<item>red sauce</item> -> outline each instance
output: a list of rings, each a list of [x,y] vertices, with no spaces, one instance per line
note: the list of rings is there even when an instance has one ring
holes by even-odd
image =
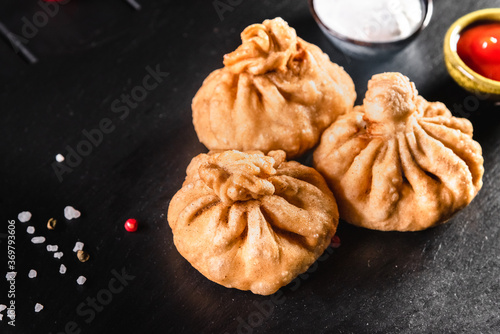
[[[492,80],[500,81],[500,22],[490,22],[476,25],[467,29],[461,33],[457,46],[457,53],[467,66],[479,74]]]

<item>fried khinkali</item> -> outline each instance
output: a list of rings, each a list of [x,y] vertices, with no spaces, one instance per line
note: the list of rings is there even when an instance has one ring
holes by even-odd
[[[188,167],[186,180],[169,205],[168,220],[173,232],[175,245],[182,256],[207,278],[222,285],[265,295],[272,294],[301,273],[307,270],[329,245],[338,223],[338,213],[335,199],[321,175],[313,169],[294,162],[286,162],[284,151],[271,151],[267,156],[260,152],[225,151],[221,153],[201,154],[194,158]]]
[[[317,144],[321,133],[340,115],[352,110],[356,95],[352,79],[342,68],[330,61],[328,56],[316,46],[308,43],[297,36],[295,30],[280,18],[249,26],[241,34],[242,44],[233,52],[224,56],[224,67],[213,72],[207,77],[192,101],[193,121],[199,140],[211,150],[217,149],[259,150],[265,153],[275,149],[284,150],[289,158],[297,157]]]
[[[326,179],[336,198],[341,218],[355,225],[378,230],[412,231],[425,229],[446,221],[456,212],[469,204],[482,186],[483,162],[481,146],[472,139],[473,127],[467,119],[453,117],[450,111],[441,102],[428,102],[419,95],[413,83],[400,73],[382,73],[370,79],[363,105],[355,107],[353,112],[342,116],[323,133],[320,144],[314,153],[314,166]]]

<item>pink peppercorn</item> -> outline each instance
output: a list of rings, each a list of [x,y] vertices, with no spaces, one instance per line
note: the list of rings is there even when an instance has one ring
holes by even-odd
[[[341,244],[341,242],[340,238],[336,235],[334,235],[331,241],[331,246],[334,248],[339,248]]]
[[[137,220],[132,218],[127,220],[124,226],[127,231],[130,232],[134,232],[136,231],[138,227]]]

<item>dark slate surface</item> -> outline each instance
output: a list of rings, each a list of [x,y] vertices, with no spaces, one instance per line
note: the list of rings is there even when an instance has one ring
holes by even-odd
[[[26,46],[40,59],[36,65],[29,65],[13,52],[8,43],[0,42],[0,90],[2,135],[0,205],[3,230],[24,209],[34,213],[30,224],[48,240],[44,245],[32,245],[25,224],[16,222],[16,328],[7,325],[7,317],[0,324],[0,333],[448,333],[498,333],[500,329],[500,279],[499,198],[500,108],[459,88],[448,76],[442,58],[442,41],[447,28],[458,17],[475,9],[499,6],[499,1],[435,1],[435,12],[429,27],[404,51],[382,62],[349,60],[330,45],[312,19],[305,1],[232,1],[233,5],[220,19],[212,1],[142,1],[142,11],[136,12],[123,1],[71,0],[27,41]],[[169,200],[180,187],[191,157],[207,150],[198,141],[191,122],[190,101],[206,76],[222,64],[222,55],[239,45],[239,33],[247,25],[280,15],[305,39],[320,46],[336,62],[345,67],[355,81],[360,102],[370,76],[383,71],[399,71],[409,76],[426,99],[444,101],[456,115],[469,117],[475,127],[475,137],[484,149],[485,167],[484,186],[474,202],[443,226],[416,233],[385,233],[359,229],[342,222],[338,232],[343,246],[327,253],[309,272],[271,298],[217,286],[198,273],[176,252],[166,218]],[[84,130],[94,133],[104,119],[106,131],[99,144],[59,180],[53,169],[54,155],[76,149],[85,139]],[[7,0],[0,3],[0,20],[18,36],[23,36],[24,16],[30,21],[42,9],[36,1]],[[115,100],[141,86],[149,68],[169,73],[142,101],[129,107]],[[0,234],[2,271],[0,303],[9,303],[3,272],[7,270],[7,238]],[[83,241],[92,258],[86,264],[79,263],[71,249],[77,240]],[[79,220],[65,221],[62,208],[71,204],[83,212]],[[124,220],[132,216],[140,220],[140,230],[132,235],[123,229]],[[59,261],[44,249],[47,244],[57,244],[65,256]],[[56,231],[47,231],[44,224],[52,216],[60,222]],[[57,273],[61,262],[69,268],[65,276]],[[31,268],[38,270],[38,277],[30,280],[27,275]],[[75,281],[80,274],[89,280],[81,287]],[[33,311],[37,301],[46,307],[39,314]],[[123,283],[113,278],[127,273]]]

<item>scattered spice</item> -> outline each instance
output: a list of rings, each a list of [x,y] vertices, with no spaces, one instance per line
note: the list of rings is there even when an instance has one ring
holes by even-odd
[[[83,251],[84,243],[79,241],[75,243],[73,251],[77,253],[77,257],[80,262],[84,262],[88,261],[90,257],[87,252]],[[80,217],[82,213],[70,206],[64,207],[64,217],[69,220]],[[46,247],[48,252],[54,252],[54,258],[61,259],[63,256],[63,252],[58,251],[58,245],[47,245]],[[31,212],[26,211],[19,213],[18,218],[20,222],[28,222],[31,218]],[[47,229],[54,230],[58,221],[51,217],[47,222]],[[40,244],[45,242],[46,238],[42,236],[35,236],[30,240],[35,244]],[[17,272],[9,272],[5,275],[7,280],[13,280],[16,276]],[[84,285],[87,279],[85,276],[79,276],[76,282],[80,285]],[[37,277],[37,270],[31,269],[28,274],[29,279]],[[60,274],[66,274],[67,270],[66,266],[64,264],[60,264],[59,271]],[[43,305],[37,302],[34,309],[37,313],[44,309]],[[27,234],[34,234],[36,229],[32,226],[27,226]],[[0,304],[0,312],[4,310],[7,306]],[[0,313],[0,322],[4,316]]]
[[[47,228],[50,230],[54,230],[56,226],[57,222],[58,221],[53,218],[50,218],[47,223]]]
[[[71,206],[66,206],[64,209],[64,214],[65,218],[69,220],[73,219],[78,218],[81,216],[81,212],[77,210]]]
[[[56,161],[58,162],[62,162],[66,159],[65,158],[62,154],[57,154],[55,157]]]
[[[18,220],[23,223],[27,222],[31,219],[32,215],[29,211],[24,211],[18,214]]]
[[[78,258],[80,262],[84,262],[88,261],[90,256],[89,255],[88,253],[82,250],[78,250],[77,255]]]
[[[17,273],[18,272],[7,272],[6,275],[6,279],[8,280],[12,280],[16,277]]]
[[[341,242],[340,238],[336,235],[334,235],[331,242],[331,246],[334,248],[339,248],[341,244]]]
[[[79,276],[77,280],[77,282],[79,285],[83,285],[86,281],[86,277],[84,276]]]
[[[76,252],[83,249],[84,243],[82,242],[78,242],[80,241],[76,242],[74,248],[73,247],[73,252]]]
[[[136,231],[138,227],[137,220],[132,218],[126,221],[125,225],[124,225],[126,230],[129,232],[134,232]]]
[[[31,239],[32,243],[37,244],[44,243],[45,241],[45,237],[41,236],[36,236]]]
[[[50,252],[56,252],[58,250],[58,246],[56,245],[47,245],[47,251]]]
[[[35,278],[37,275],[37,271],[33,269],[31,269],[28,275],[29,278]]]

